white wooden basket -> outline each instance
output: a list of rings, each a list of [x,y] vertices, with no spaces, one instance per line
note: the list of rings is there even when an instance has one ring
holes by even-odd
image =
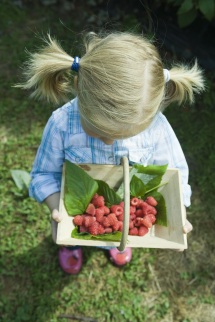
[[[168,183],[159,188],[159,192],[161,192],[165,200],[167,211],[167,227],[155,224],[145,236],[134,236],[128,235],[129,225],[130,186],[129,181],[129,167],[127,158],[123,157],[122,160],[122,165],[112,165],[84,164],[80,165],[92,178],[105,181],[111,188],[118,188],[121,183],[124,182],[124,200],[125,204],[124,217],[124,222],[121,242],[94,240],[84,240],[72,238],[71,233],[74,228],[73,219],[75,217],[69,216],[64,205],[65,168],[62,177],[59,211],[63,217],[62,221],[58,225],[56,243],[60,245],[74,245],[97,246],[104,246],[117,247],[120,251],[127,247],[152,248],[183,249],[187,249],[187,239],[186,234],[183,233],[183,228],[186,218],[185,210],[182,199],[181,182],[180,173],[178,169],[167,169],[161,181]]]

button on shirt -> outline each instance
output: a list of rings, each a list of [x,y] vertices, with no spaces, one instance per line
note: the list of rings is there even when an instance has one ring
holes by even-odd
[[[31,174],[32,178],[29,191],[31,197],[35,198],[38,202],[42,202],[50,195],[60,191],[62,171],[62,167],[65,160],[75,163],[114,164],[119,165],[122,157],[126,155],[131,163],[139,163],[145,165],[153,164],[158,165],[168,164],[168,168],[178,168],[181,174],[184,205],[188,207],[190,205],[191,189],[188,183],[188,168],[186,160],[179,142],[172,128],[164,115],[159,112],[146,130],[130,138],[119,140],[115,140],[112,145],[107,145],[97,138],[91,137],[85,133],[81,125],[78,107],[78,99],[76,98],[53,112],[45,127],[42,138],[33,166]]]

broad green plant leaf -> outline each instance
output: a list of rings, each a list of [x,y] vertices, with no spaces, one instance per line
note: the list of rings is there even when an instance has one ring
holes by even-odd
[[[140,164],[136,164],[132,167],[137,170],[138,173],[142,173],[150,175],[160,176],[162,177],[165,173],[167,169],[168,164],[164,165],[151,165],[145,166]]]
[[[145,195],[146,191],[146,186],[142,180],[135,175],[133,175],[131,180],[130,183],[130,194],[132,197],[136,197],[140,198]]]
[[[184,14],[178,14],[177,17],[178,22],[179,26],[179,27],[183,28],[188,26],[189,25],[196,19],[197,15],[197,10],[194,8],[187,12],[182,13]]]
[[[135,164],[130,170],[129,176],[130,178],[130,186],[131,196],[135,197],[139,196],[139,197],[143,198],[145,194],[146,193],[153,190],[158,188],[161,182],[163,176],[166,171],[168,165],[162,165],[160,166],[156,165],[152,165],[146,166],[139,164]],[[117,191],[118,195],[123,198],[123,184],[121,184]],[[138,180],[139,178],[142,182],[142,184]],[[133,179],[134,175],[136,178]],[[137,184],[137,186],[134,185]]]
[[[191,10],[191,8],[192,10],[194,5],[192,0],[184,0],[179,9],[178,10],[178,14],[183,14]]]
[[[106,204],[108,207],[113,205],[115,204],[119,204],[122,200],[122,199],[112,188],[111,189],[107,183],[101,180],[96,180],[98,185],[98,188],[97,193],[100,195],[104,196]]]
[[[83,214],[95,193],[97,192],[98,188],[98,183],[82,169],[77,165],[66,160],[65,163],[65,190],[64,201],[66,209],[69,215],[73,216],[79,214]]]
[[[30,174],[27,171],[23,170],[10,170],[11,175],[16,185],[19,190],[28,190],[29,185],[31,180]]]
[[[208,20],[210,21],[214,18],[215,14],[215,2],[211,0],[199,0],[199,9]]]

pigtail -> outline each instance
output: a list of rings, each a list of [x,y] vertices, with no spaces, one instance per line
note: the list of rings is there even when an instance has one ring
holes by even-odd
[[[166,89],[165,98],[162,105],[167,106],[173,102],[178,102],[179,105],[186,101],[190,103],[194,103],[194,95],[202,92],[205,87],[203,74],[202,70],[201,70],[198,65],[196,60],[195,63],[190,69],[188,66],[180,65],[175,66],[169,70],[170,74],[170,81],[166,85]]]
[[[31,96],[41,99],[45,99],[50,102],[56,103],[57,104],[62,101],[67,101],[67,94],[71,93],[70,74],[70,69],[74,59],[65,52],[61,47],[56,40],[51,39],[49,34],[47,39],[44,39],[45,45],[39,52],[33,53],[29,53],[29,58],[24,66],[24,70],[23,74],[25,79],[24,83],[15,86],[23,89],[33,90]]]

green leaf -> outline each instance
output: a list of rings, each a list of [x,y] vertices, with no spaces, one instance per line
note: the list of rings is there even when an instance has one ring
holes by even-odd
[[[163,196],[160,192],[156,191],[153,191],[149,193],[144,197],[151,196],[153,196],[156,200],[158,203],[158,205],[156,207],[157,211],[156,220],[156,224],[164,226],[167,226],[167,216],[166,205],[165,200]]]
[[[133,176],[130,183],[130,195],[134,197],[138,197],[140,198],[144,196],[146,191],[146,187],[142,180],[135,175],[133,175]]]
[[[96,192],[98,188],[97,182],[82,169],[77,165],[66,160],[65,162],[66,166],[65,171],[65,192],[64,201],[66,209],[69,215],[83,214],[91,200],[93,196]]]
[[[142,187],[145,185],[145,193],[140,196],[143,197],[146,192],[150,190],[154,190],[154,188],[159,186],[163,176],[166,171],[168,165],[160,165],[162,166],[157,165],[153,165],[145,166],[140,164],[136,164],[131,167],[129,175],[130,177],[130,184],[132,184],[132,186],[132,188],[130,185],[131,194],[131,195],[136,197],[141,195],[140,194],[141,188],[140,189],[141,185],[142,184],[138,183],[138,187],[136,189],[138,191],[135,191],[134,181],[133,184],[132,181],[133,176],[135,176],[141,180],[143,184]],[[123,198],[123,184],[118,188],[117,193],[119,195]],[[137,179],[135,179],[135,180],[137,184]]]
[[[92,235],[88,233],[79,233],[78,231],[78,227],[76,226],[73,230],[71,235],[72,237],[72,238],[88,240],[94,240],[111,241],[120,241],[122,236],[122,233],[118,231],[113,233],[104,234],[98,235]]]
[[[211,0],[199,0],[199,9],[208,20],[210,21],[214,18],[215,14],[215,2]]]
[[[178,17],[178,23],[181,28],[185,27],[189,25],[196,19],[197,15],[197,11],[194,9],[191,10],[187,12],[182,14],[178,14],[177,19]]]
[[[114,205],[115,204],[119,204],[122,200],[122,199],[112,188],[111,189],[107,183],[101,180],[96,180],[98,185],[98,189],[97,193],[100,195],[104,196],[106,202],[108,206]]]
[[[11,170],[10,172],[13,179],[16,185],[19,190],[27,190],[29,186],[31,179],[30,175],[27,171],[21,170]]]
[[[156,165],[145,166],[136,164],[138,165],[134,165],[135,169],[138,171],[135,175],[140,179],[142,180],[145,185],[145,192],[149,190],[153,190],[154,188],[159,186],[161,182],[163,176],[166,171],[167,167],[167,165],[158,166]],[[142,197],[144,196],[143,194]]]
[[[138,173],[144,173],[150,175],[156,175],[163,176],[166,171],[168,165],[151,165],[145,166],[140,164],[136,164],[132,167],[137,170]]]
[[[181,5],[177,13],[179,14],[183,14],[193,9],[194,4],[193,4],[192,0],[184,0],[184,1]]]

